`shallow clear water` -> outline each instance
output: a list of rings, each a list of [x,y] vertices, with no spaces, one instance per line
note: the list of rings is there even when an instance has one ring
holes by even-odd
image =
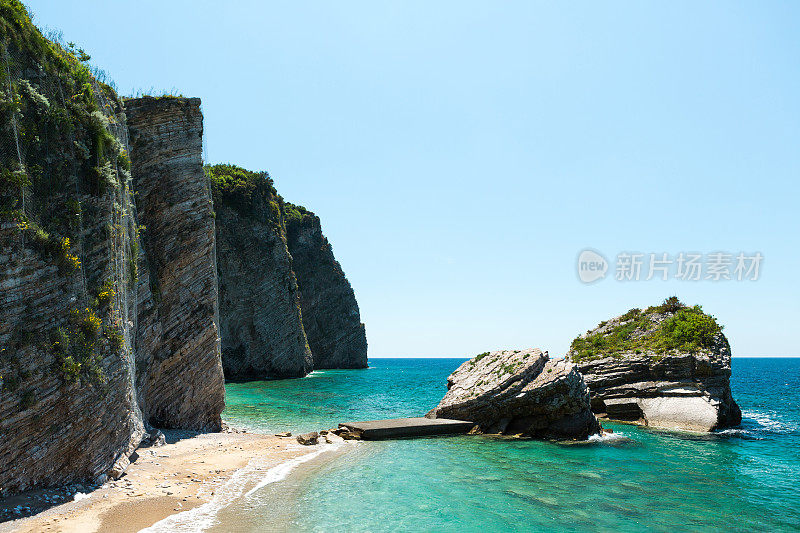
[[[308,473],[256,492],[246,505],[234,505],[219,516],[223,528],[247,531],[267,531],[282,526],[290,530],[402,531],[599,530],[800,530],[800,359],[739,359],[733,360],[733,393],[746,415],[741,428],[708,435],[653,431],[623,424],[603,424],[616,430],[613,437],[580,445],[481,437],[457,437],[364,443],[335,460],[314,466]],[[343,421],[420,415],[435,406],[445,391],[445,378],[463,359],[374,359],[367,370],[316,372],[306,379],[228,384],[228,407],[223,416],[230,422],[272,432],[322,429]]]

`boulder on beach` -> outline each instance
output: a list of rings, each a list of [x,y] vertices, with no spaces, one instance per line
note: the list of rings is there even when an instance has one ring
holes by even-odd
[[[470,421],[478,426],[480,432],[519,435],[538,438],[573,439],[584,439],[601,431],[600,425],[591,410],[588,389],[576,365],[562,360],[550,360],[548,355],[537,349],[507,350],[483,353],[464,363],[448,377],[448,391],[437,407],[425,415],[430,418],[443,418]]]
[[[296,439],[300,444],[305,445],[314,445],[318,444],[320,434],[317,431],[308,433],[297,435]]]
[[[715,318],[703,312],[699,306],[688,307],[672,296],[659,305],[642,310],[633,309],[622,315],[604,322],[574,340],[567,357],[578,366],[591,392],[592,408],[594,412],[612,419],[634,422],[653,427],[703,432],[738,425],[741,421],[741,411],[732,397],[730,388],[731,360],[730,345]]]

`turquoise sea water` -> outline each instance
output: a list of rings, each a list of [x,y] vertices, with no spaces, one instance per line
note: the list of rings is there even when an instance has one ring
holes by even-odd
[[[734,358],[732,388],[744,414],[743,427],[709,435],[655,431],[622,424],[604,424],[615,429],[614,437],[582,444],[568,444],[483,437],[457,437],[362,443],[334,460],[308,467],[305,475],[291,476],[254,494],[245,505],[234,505],[219,515],[221,529],[248,531],[294,530],[395,531],[587,531],[800,530],[800,359],[758,359]],[[444,393],[446,376],[460,364],[461,359],[374,359],[366,370],[316,372],[305,379],[228,384],[228,407],[223,417],[230,422],[269,432],[323,429],[342,421],[421,415],[436,405]]]

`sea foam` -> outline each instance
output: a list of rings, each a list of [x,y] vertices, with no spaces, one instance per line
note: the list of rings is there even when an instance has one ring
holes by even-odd
[[[597,434],[589,436],[588,441],[591,442],[600,442],[600,443],[626,440],[630,440],[625,434],[618,432],[610,433]]]

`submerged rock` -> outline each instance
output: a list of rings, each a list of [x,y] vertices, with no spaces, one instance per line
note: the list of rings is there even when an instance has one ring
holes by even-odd
[[[538,349],[497,351],[483,353],[464,363],[448,377],[448,391],[437,407],[425,415],[430,418],[445,418],[470,421],[478,425],[482,433],[519,434],[538,438],[583,439],[600,432],[600,425],[590,409],[588,389],[576,366],[563,360],[552,361]]]
[[[732,397],[730,388],[731,350],[727,339],[714,318],[702,312],[700,306],[686,307],[675,298],[670,298],[660,306],[651,307],[643,311],[636,309],[601,324],[573,341],[568,358],[578,365],[591,392],[593,411],[613,419],[634,422],[653,427],[694,431],[708,431],[740,424],[741,411]]]

